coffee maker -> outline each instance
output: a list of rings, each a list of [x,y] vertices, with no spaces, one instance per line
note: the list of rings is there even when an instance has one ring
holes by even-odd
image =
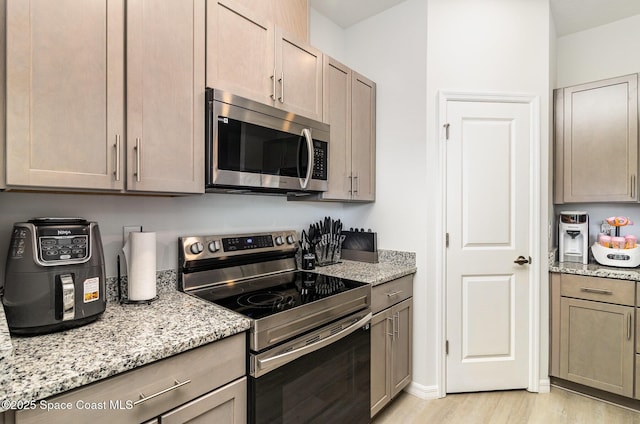
[[[588,232],[588,216],[586,212],[580,211],[565,211],[560,212],[559,223],[559,262],[570,262],[588,264],[588,241],[589,237]]]

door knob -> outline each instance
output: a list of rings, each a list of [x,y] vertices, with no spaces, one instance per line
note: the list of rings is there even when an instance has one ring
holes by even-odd
[[[531,264],[531,257],[528,258],[528,259],[523,256],[520,256],[513,262],[519,265]]]

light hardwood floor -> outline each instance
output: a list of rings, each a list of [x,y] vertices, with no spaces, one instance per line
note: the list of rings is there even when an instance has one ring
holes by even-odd
[[[502,424],[526,423],[533,424],[580,423],[591,424],[608,423],[625,424],[640,424],[640,413],[563,390],[552,386],[551,392],[538,394],[520,390],[516,391],[488,392],[464,394],[451,394],[441,399],[423,400],[404,392],[388,407],[378,414],[372,422],[374,424],[412,424],[423,423],[446,424],[470,424],[479,423]]]

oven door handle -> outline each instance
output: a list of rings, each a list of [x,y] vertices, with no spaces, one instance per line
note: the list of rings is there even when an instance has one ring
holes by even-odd
[[[269,358],[257,360],[257,369],[264,371],[268,368],[272,370],[282,365],[292,361],[312,352],[319,350],[348,336],[367,324],[369,323],[372,317],[372,313],[368,313],[365,317],[345,329],[326,338],[300,348],[278,355]]]

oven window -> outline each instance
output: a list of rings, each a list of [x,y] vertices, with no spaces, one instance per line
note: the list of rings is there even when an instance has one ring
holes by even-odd
[[[218,168],[224,170],[294,177],[303,177],[307,174],[308,150],[304,137],[224,117],[218,117]]]
[[[320,424],[333,423],[368,423],[370,419],[370,332],[368,328],[359,330],[348,336],[324,348],[300,358],[258,378],[250,378],[249,389],[249,413],[250,423],[276,423],[283,424],[316,423]]]

